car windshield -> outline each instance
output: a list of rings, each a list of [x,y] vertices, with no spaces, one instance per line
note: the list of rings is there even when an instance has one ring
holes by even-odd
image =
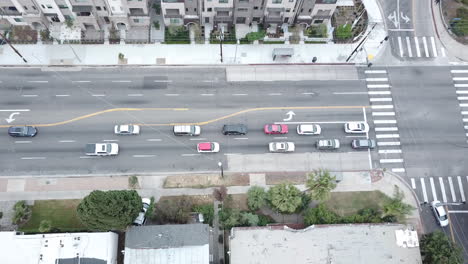
[[[111,152],[112,148],[112,145],[110,144],[106,144],[107,148],[107,151],[110,152]],[[105,150],[103,145],[103,152]]]
[[[442,220],[443,221],[448,219],[447,216],[448,215],[442,215],[441,217],[440,215],[440,220]]]

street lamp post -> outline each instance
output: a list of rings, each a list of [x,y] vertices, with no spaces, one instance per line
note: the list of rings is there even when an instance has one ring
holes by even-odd
[[[218,165],[220,169],[221,173],[221,177],[224,178],[224,176],[223,165],[221,161],[217,163],[219,164]]]
[[[222,43],[224,39],[224,29],[222,26],[220,29],[219,41],[220,39],[220,60],[222,64],[223,61],[223,52]]]

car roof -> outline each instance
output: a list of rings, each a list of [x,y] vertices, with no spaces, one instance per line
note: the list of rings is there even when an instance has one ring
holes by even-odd
[[[301,129],[304,130],[313,130],[316,125],[314,124],[300,124]]]
[[[435,209],[436,209],[439,215],[442,216],[446,215],[446,213],[444,207],[441,205],[436,205]]]
[[[209,142],[203,142],[205,143],[200,143],[198,144],[198,148],[201,150],[211,150],[212,148],[212,144]]]

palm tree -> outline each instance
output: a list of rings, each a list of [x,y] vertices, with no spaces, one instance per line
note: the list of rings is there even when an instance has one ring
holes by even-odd
[[[319,169],[312,172],[308,174],[307,179],[306,185],[307,189],[306,188],[305,192],[309,192],[310,197],[314,200],[324,201],[329,198],[330,193],[336,186],[336,177],[331,175],[328,170]]]

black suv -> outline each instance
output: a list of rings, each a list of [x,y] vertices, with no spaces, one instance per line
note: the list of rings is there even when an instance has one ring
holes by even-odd
[[[37,130],[35,127],[31,126],[12,126],[14,127],[9,127],[8,132],[9,135],[13,137],[33,137],[37,134]]]
[[[243,135],[247,134],[247,126],[243,124],[234,124],[230,125],[224,125],[223,127],[223,131],[222,131],[224,135]]]

